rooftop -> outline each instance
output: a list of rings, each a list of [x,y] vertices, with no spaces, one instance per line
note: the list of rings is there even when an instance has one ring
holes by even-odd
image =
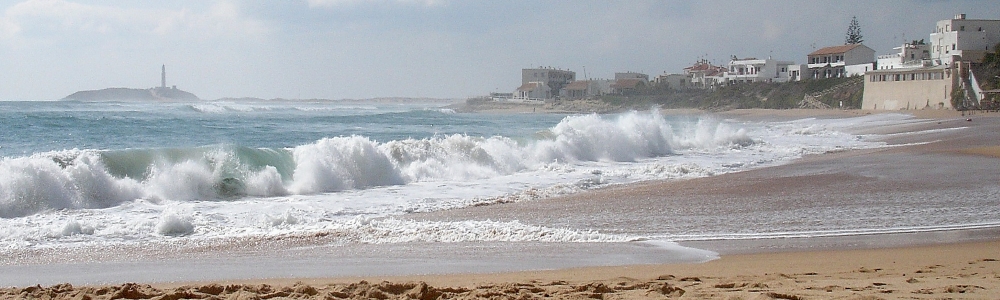
[[[588,89],[589,81],[584,80],[582,81],[575,81],[568,84],[563,88],[566,90],[584,90]]]
[[[847,44],[849,45],[834,46],[822,48],[815,51],[807,55],[810,55],[808,56],[819,55],[838,54],[847,52],[855,48],[863,46],[863,44]]]
[[[535,88],[539,88],[545,83],[539,82],[529,82],[524,84],[517,89],[519,91],[527,91],[537,89]]]
[[[637,78],[631,78],[627,79],[624,79],[618,80],[610,86],[613,88],[621,89],[622,88],[634,88],[639,85],[645,83],[645,80]]]

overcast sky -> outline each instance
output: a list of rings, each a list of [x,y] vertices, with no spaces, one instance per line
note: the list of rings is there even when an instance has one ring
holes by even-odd
[[[842,44],[852,15],[858,17],[866,45],[885,55],[905,40],[927,38],[936,21],[966,12],[971,19],[999,18],[1000,1],[613,1],[321,0],[277,1],[135,1],[33,0],[25,1],[0,1],[0,100],[57,100],[76,91],[116,87],[147,88],[160,85],[160,64],[167,65],[167,83],[207,99],[232,97],[344,99],[348,98],[405,97],[463,98],[497,91],[510,92],[520,85],[520,68],[548,66],[576,71],[580,78],[611,78],[615,72],[678,73],[701,57],[723,65],[731,55],[804,62],[807,53],[822,47]]]

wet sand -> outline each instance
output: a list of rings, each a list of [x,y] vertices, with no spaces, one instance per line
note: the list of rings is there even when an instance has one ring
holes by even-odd
[[[455,298],[575,298],[632,299],[678,297],[725,299],[1000,299],[1000,232],[995,228],[922,233],[824,238],[782,238],[747,241],[687,241],[680,244],[721,252],[721,259],[699,264],[661,264],[578,268],[544,271],[412,276],[380,276],[302,279],[294,278],[224,282],[130,284],[101,287],[54,286],[0,290],[0,299],[36,298],[47,297],[110,299],[114,296],[163,299],[196,298],[250,299],[283,297],[319,299],[338,298],[410,298],[414,299]],[[939,131],[916,135],[891,135],[886,142],[904,146],[813,155],[785,165],[691,180],[643,183],[608,188],[559,198],[453,210],[407,216],[419,220],[466,220],[487,217],[493,220],[515,220],[543,226],[560,226],[583,214],[609,222],[595,225],[595,230],[642,234],[643,226],[625,226],[617,221],[658,226],[675,211],[661,204],[673,201],[728,201],[733,198],[778,207],[792,205],[804,199],[829,202],[838,205],[878,205],[867,202],[875,197],[1000,197],[996,190],[1000,182],[1000,118],[993,114],[962,116],[955,112],[940,112],[936,119],[904,126],[863,129],[885,133],[969,127],[963,130]],[[731,113],[731,117],[748,119],[761,118],[840,117],[807,111],[744,111]]]
[[[583,268],[545,271],[424,276],[330,278],[302,280],[288,279],[167,285],[128,284],[100,287],[74,287],[69,285],[0,289],[0,299],[286,299],[436,299],[451,298],[474,299],[660,299],[664,298],[719,299],[997,299],[1000,295],[1000,242],[987,242],[881,249],[869,249],[729,255],[707,263]]]

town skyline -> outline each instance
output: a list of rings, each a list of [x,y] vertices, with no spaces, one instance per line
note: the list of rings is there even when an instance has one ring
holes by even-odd
[[[768,58],[805,63],[806,55],[815,49],[843,44],[852,17],[857,16],[865,44],[882,56],[906,41],[925,39],[937,21],[965,12],[970,19],[996,18],[980,12],[1000,10],[999,3],[984,1],[867,1],[824,3],[772,3],[749,5],[739,2],[634,1],[626,3],[580,2],[502,3],[437,0],[417,1],[351,1],[319,0],[273,3],[176,1],[166,2],[31,0],[0,6],[0,69],[5,74],[0,81],[0,100],[55,100],[76,91],[117,87],[148,88],[158,86],[161,64],[171,65],[171,84],[207,99],[230,97],[346,99],[392,97],[462,98],[496,92],[509,92],[519,85],[523,68],[552,67],[576,72],[578,78],[613,78],[614,73],[631,71],[648,74],[677,73],[701,58],[723,66],[731,56]]]

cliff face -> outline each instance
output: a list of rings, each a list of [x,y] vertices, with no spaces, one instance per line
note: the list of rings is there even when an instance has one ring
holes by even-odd
[[[201,100],[195,95],[185,91],[173,88],[131,89],[133,88],[108,88],[100,90],[79,91],[65,97],[61,100],[92,101],[141,100],[146,101],[165,101],[188,100]]]

